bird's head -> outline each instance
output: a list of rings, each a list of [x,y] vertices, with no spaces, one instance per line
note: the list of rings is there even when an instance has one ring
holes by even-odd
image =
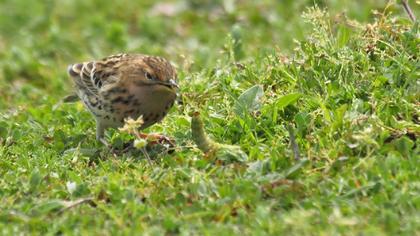
[[[172,90],[177,90],[179,87],[177,83],[177,76],[176,71],[169,61],[163,58],[154,56],[146,56],[139,62],[136,74],[137,84],[147,86],[164,86]]]

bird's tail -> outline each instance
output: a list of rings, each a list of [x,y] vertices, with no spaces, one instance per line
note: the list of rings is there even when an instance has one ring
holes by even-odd
[[[73,64],[68,66],[67,69],[68,74],[72,77],[80,77],[80,74],[83,67],[83,63],[76,63],[78,64]]]

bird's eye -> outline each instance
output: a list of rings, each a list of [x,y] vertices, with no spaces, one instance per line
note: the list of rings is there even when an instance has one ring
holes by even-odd
[[[150,80],[155,80],[154,76],[149,73],[150,72],[145,72],[145,77]]]

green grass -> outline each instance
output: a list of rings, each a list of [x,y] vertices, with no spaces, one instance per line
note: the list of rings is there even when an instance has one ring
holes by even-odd
[[[169,8],[176,13],[158,11],[153,1],[73,1],[38,1],[6,0],[0,2],[0,234],[93,234],[106,235],[143,233],[153,235],[169,234],[326,235],[418,235],[420,231],[420,143],[419,26],[410,22],[399,4],[387,5],[386,1],[316,1],[321,8],[308,8],[314,1],[205,1],[175,1]],[[72,92],[72,84],[66,74],[66,64],[105,56],[120,52],[138,52],[165,56],[177,65],[182,96],[179,102],[161,124],[151,127],[146,131],[163,133],[177,140],[175,153],[168,153],[160,147],[149,151],[153,161],[151,166],[140,153],[133,152],[120,156],[112,156],[95,139],[94,120],[81,104],[61,104],[60,99]],[[238,145],[249,155],[246,163],[220,165],[206,159],[192,142],[189,113],[200,109],[208,133],[219,142]],[[110,129],[106,135],[117,147],[128,136]],[[291,145],[289,128],[293,133],[302,159],[296,160]],[[245,92],[256,84],[262,88],[262,97]],[[415,13],[420,16],[419,5],[410,0]]]

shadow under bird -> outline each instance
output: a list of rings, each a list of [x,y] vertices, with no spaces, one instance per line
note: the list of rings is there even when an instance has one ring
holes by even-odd
[[[136,119],[142,115],[144,122],[140,129],[146,128],[162,120],[173,105],[176,99],[178,86],[176,82],[177,78],[176,70],[169,61],[161,57],[138,54],[120,54],[107,57],[100,60],[73,64],[68,67],[68,73],[74,81],[77,95],[84,104],[96,119],[96,139],[108,146],[104,138],[105,129],[110,128],[115,128],[123,126],[125,119],[130,117]]]

